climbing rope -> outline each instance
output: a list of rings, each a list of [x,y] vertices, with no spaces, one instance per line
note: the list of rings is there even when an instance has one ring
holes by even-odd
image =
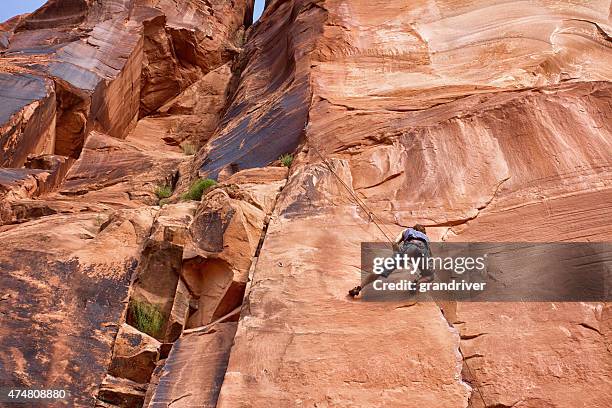
[[[470,377],[474,380],[474,384],[470,384],[470,385],[474,385],[483,403],[483,406],[486,408],[488,407],[485,400],[484,396],[479,386],[476,382],[475,377],[460,347],[458,347],[459,352],[461,355],[463,362],[465,365],[469,373]]]
[[[313,145],[306,139],[308,147],[312,149],[319,157],[326,166],[331,173],[336,177],[341,184],[353,198],[357,204],[362,210],[368,214],[370,221],[374,223],[379,230],[383,235],[387,241],[393,244],[394,242],[387,233],[382,228],[381,224],[384,224],[384,221],[379,218],[367,205],[362,199],[358,197],[355,193],[335,171],[331,165]]]

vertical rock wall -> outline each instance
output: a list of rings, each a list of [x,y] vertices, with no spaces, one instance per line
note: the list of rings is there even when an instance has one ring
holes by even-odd
[[[223,406],[577,407],[610,405],[609,305],[599,303],[439,304],[432,302],[370,303],[346,298],[346,291],[359,281],[360,242],[386,239],[354,197],[362,199],[381,221],[380,229],[390,236],[419,221],[436,241],[609,241],[612,166],[610,1],[441,1],[267,0],[264,17],[247,31],[254,7],[251,1],[142,0],[132,1],[52,0],[36,12],[10,20],[0,26],[0,237],[1,243],[0,344],[6,352],[0,368],[0,381],[20,387],[47,385],[70,390],[73,397],[63,405],[111,407]],[[198,177],[217,179],[215,184],[196,194]],[[284,154],[293,155],[289,171],[277,165]]]
[[[417,222],[425,224],[434,239],[461,241],[609,241],[610,170],[610,49],[609,2],[537,2],[392,2],[322,1],[316,2],[271,2],[258,29],[311,18],[306,39],[287,30],[294,48],[314,43],[307,53],[310,101],[305,127],[290,134],[301,141],[288,183],[275,210],[254,275],[219,400],[219,406],[267,406],[272,399],[279,406],[576,406],[585,403],[604,406],[612,400],[608,390],[610,357],[603,334],[609,331],[606,304],[535,304],[443,305],[446,321],[435,303],[384,305],[348,301],[344,293],[359,280],[359,242],[385,239],[321,158],[325,157],[347,186],[382,218],[389,235]],[[228,115],[219,132],[219,147],[242,154],[250,141],[272,146],[276,137],[258,129],[266,123],[254,110],[243,129]],[[276,65],[263,56],[279,47],[270,43],[249,64],[263,64],[272,72]],[[212,165],[220,161],[213,151],[204,157],[202,171],[214,173]],[[230,148],[234,128],[246,139],[239,147]],[[277,99],[270,91],[257,101],[259,107]],[[268,34],[254,29],[250,42],[256,44]],[[241,81],[245,89],[256,80],[244,71]]]
[[[274,4],[275,18],[263,20],[254,27],[240,59],[240,81],[221,125],[201,156],[200,174],[217,177],[221,171],[228,174],[247,168],[264,166],[278,159],[280,155],[294,151],[302,140],[305,126],[308,121],[308,106],[310,98],[310,55],[314,49],[325,13],[308,1],[279,1]]]

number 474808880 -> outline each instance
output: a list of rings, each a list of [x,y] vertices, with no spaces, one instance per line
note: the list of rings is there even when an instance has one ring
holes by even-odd
[[[67,393],[66,390],[50,389],[21,389],[11,388],[6,390],[1,394],[5,397],[0,399],[0,400],[9,401],[24,401],[29,400],[52,399],[63,399],[67,397]]]

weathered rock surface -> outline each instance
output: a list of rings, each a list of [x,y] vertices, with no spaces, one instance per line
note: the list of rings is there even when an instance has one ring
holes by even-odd
[[[2,155],[0,166],[20,167],[28,153],[55,153],[77,158],[88,133],[94,128],[115,137],[124,138],[134,127],[139,116],[151,114],[190,85],[230,62],[238,52],[246,22],[250,21],[252,3],[248,1],[233,2],[231,6],[223,1],[215,1],[206,5],[190,0],[180,2],[143,0],[128,2],[72,0],[68,3],[51,0],[36,12],[5,24],[2,41],[6,45],[0,65],[0,85],[3,90],[0,118]],[[210,133],[216,124],[209,124],[209,130],[202,131]]]
[[[156,363],[159,358],[159,350],[161,345],[158,341],[142,332],[127,324],[123,324],[120,328],[115,339],[113,354],[111,364],[109,368],[109,374],[115,377],[125,378],[140,383],[148,383],[151,376],[156,366]]]
[[[58,190],[60,196],[76,196],[74,200],[83,201],[93,201],[131,207],[144,204],[156,205],[159,200],[155,195],[155,189],[159,186],[167,185],[172,186],[178,164],[185,158],[176,148],[167,148],[162,141],[158,141],[157,146],[140,145],[139,133],[136,131],[124,141],[94,131],[89,135],[80,158],[69,171],[64,182]]]
[[[521,4],[514,2],[413,2],[272,1],[261,23],[254,29],[246,49],[258,43],[243,72],[234,103],[208,149],[201,152],[201,173],[213,175],[225,167],[242,166],[261,160],[270,163],[283,153],[274,137],[285,118],[297,118],[293,105],[286,102],[283,118],[269,123],[265,116],[280,98],[276,89],[249,70],[295,74],[307,63],[307,86],[293,99],[310,101],[300,129],[282,129],[300,145],[289,182],[276,206],[255,271],[253,284],[238,330],[218,406],[307,405],[344,406],[483,406],[476,386],[484,393],[487,406],[609,406],[610,352],[601,335],[609,325],[599,304],[528,304],[521,306],[469,304],[458,306],[455,322],[464,340],[437,326],[438,307],[430,302],[408,307],[349,302],[343,297],[359,278],[359,242],[385,239],[325,165],[311,166],[326,156],[345,183],[383,220],[382,228],[392,236],[400,227],[422,222],[436,239],[511,241],[610,240],[609,206],[611,190],[610,51],[610,2],[576,4],[553,2]],[[279,47],[264,47],[271,34],[301,51],[295,66],[270,57]],[[471,394],[454,370],[457,366],[468,380],[466,365],[455,359],[459,346],[474,367]],[[240,93],[256,89],[265,96],[252,103]],[[392,353],[403,350],[405,361]],[[432,360],[421,360],[421,351]]]
[[[145,60],[142,76],[143,84],[140,110],[141,116],[151,114],[191,84],[232,60],[238,52],[244,30],[243,26],[250,24],[252,16],[252,3],[247,1],[228,2],[217,0],[202,2],[191,0],[142,0],[138,3],[148,7],[137,9],[140,15],[135,18],[143,21]]]
[[[142,406],[151,373],[163,348],[166,355],[171,344],[163,344],[124,323],[135,291],[130,286],[135,275],[149,262],[147,249],[157,242],[160,259],[168,258],[167,248],[183,245],[188,237],[189,212],[194,213],[198,203],[177,204],[179,214],[158,207],[164,189],[174,190],[180,177],[191,178],[185,171],[192,159],[179,145],[183,142],[197,146],[210,137],[225,106],[233,73],[233,61],[240,49],[246,24],[250,24],[253,2],[147,1],[51,0],[34,13],[17,17],[0,25],[0,240],[0,279],[3,287],[0,297],[0,382],[8,387],[68,389],[72,397],[58,405],[79,406]],[[187,323],[191,295],[180,280],[168,298],[168,321],[159,340],[176,339]],[[182,266],[182,249],[175,259],[177,280]]]
[[[223,184],[206,195],[190,227],[190,231],[193,241],[184,254],[185,262],[182,275],[198,303],[197,311],[190,316],[188,328],[204,326],[231,312],[242,304],[252,262],[262,239],[267,220],[276,202],[276,197],[284,185],[287,174],[286,169],[271,168],[255,169],[237,173]]]
[[[322,164],[297,170],[287,186],[273,216],[256,266],[252,285],[239,326],[218,405],[222,407],[247,406],[264,406],[272,401],[279,406],[311,406],[324,404],[331,406],[466,406],[470,390],[461,380],[461,361],[457,351],[458,335],[449,327],[435,304],[401,305],[390,303],[379,304],[352,302],[346,298],[346,285],[359,277],[359,242],[368,240],[376,230],[362,218],[336,178]],[[349,169],[345,162],[337,162],[336,169],[345,182],[351,183]]]
[[[263,18],[243,36],[252,14],[252,1],[140,0],[133,1],[51,0],[36,12],[9,20],[0,26],[0,276],[0,382],[22,387],[49,385],[70,390],[76,406],[327,407],[607,407],[612,405],[610,337],[612,328],[608,303],[437,303],[406,301],[377,303],[346,299],[346,291],[358,283],[360,242],[382,240],[419,221],[436,241],[610,241],[612,186],[611,1],[440,1],[269,0]],[[196,174],[219,181],[198,201],[180,202]],[[276,166],[281,155],[293,154],[290,170]],[[372,210],[364,211],[356,196]]]
[[[163,323],[155,333],[151,332],[147,333],[161,341],[168,342],[174,341],[178,336],[172,328],[172,324],[177,321],[179,313],[175,312],[172,320],[173,310],[180,306],[175,303],[180,300],[183,304],[182,309],[184,313],[180,322],[184,327],[189,300],[181,278],[183,251],[188,239],[188,227],[192,220],[195,209],[195,205],[189,203],[185,204],[164,206],[161,211],[152,228],[151,233],[142,250],[142,261],[138,271],[131,299],[138,302],[145,302],[157,308],[163,317]],[[128,314],[128,323],[133,325],[138,326],[135,316]]]
[[[10,73],[0,72],[0,89],[4,90],[0,98],[0,167],[21,167],[25,162],[28,154],[54,153],[56,116],[55,118],[56,102],[55,94],[51,81],[25,73]]]
[[[233,173],[250,167],[262,167],[278,159],[280,155],[294,151],[301,141],[304,127],[308,121],[310,52],[314,46],[315,36],[321,25],[323,14],[319,8],[307,2],[278,1],[268,7],[275,9],[275,19],[264,19],[254,27],[240,60],[242,74],[240,82],[223,121],[201,159],[201,172],[215,177],[224,169],[228,169]]]
[[[462,348],[473,376],[479,384],[487,406],[498,405],[533,407],[562,407],[583,406],[606,407],[612,400],[610,369],[612,362],[606,333],[610,333],[609,305],[586,303],[526,303],[522,304],[492,303],[485,306],[474,304],[461,304],[457,305],[456,325],[462,336]],[[473,395],[473,407],[484,407],[483,400],[477,395]],[[601,388],[594,389],[590,384],[600,384]]]
[[[102,401],[96,403],[96,407],[119,407],[123,408],[138,407],[143,405],[146,393],[146,385],[137,383],[126,379],[107,376],[101,384],[99,394],[99,399]]]
[[[223,380],[233,341],[237,323],[218,323],[204,332],[186,335],[176,342],[161,371],[158,383],[147,406],[151,408],[159,408],[171,406],[178,407],[193,407],[212,408],[216,406],[218,393]]]
[[[42,219],[3,229],[0,233],[0,278],[3,295],[0,304],[0,347],[3,351],[0,362],[2,383],[7,386],[36,388],[48,384],[70,391],[72,404],[90,406],[105,375],[117,329],[117,323],[126,308],[122,301],[126,299],[132,275],[138,263],[141,241],[152,223],[153,213],[149,208],[112,214],[96,213],[47,216]]]
[[[232,78],[231,64],[227,63],[212,71],[186,89],[180,94],[166,103],[158,110],[160,117],[154,119],[168,124],[169,137],[176,144],[183,143],[187,138],[193,146],[201,147],[213,134],[220,120],[221,113],[225,107],[225,101],[230,90]]]

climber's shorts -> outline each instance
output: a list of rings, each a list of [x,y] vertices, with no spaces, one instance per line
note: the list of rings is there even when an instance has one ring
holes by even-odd
[[[407,255],[411,258],[426,258],[430,257],[430,252],[428,246],[423,242],[419,240],[410,240],[412,241],[402,242],[398,250],[398,253]],[[420,269],[420,276],[432,276],[433,272],[429,269],[425,267]],[[380,275],[386,278],[396,270],[394,269],[385,269]],[[427,263],[425,261],[425,266]]]

